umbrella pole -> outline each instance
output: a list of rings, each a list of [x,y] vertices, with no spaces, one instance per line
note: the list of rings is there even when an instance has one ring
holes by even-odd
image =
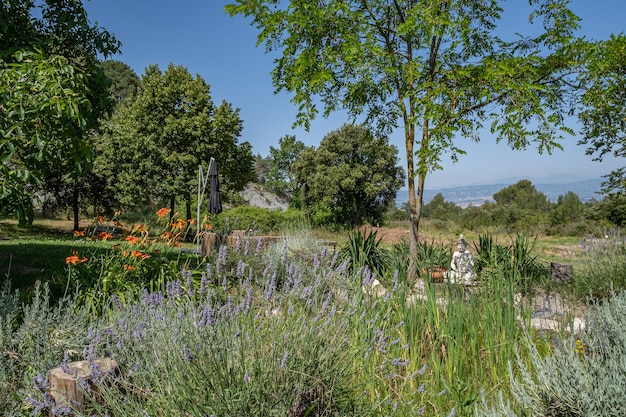
[[[208,181],[208,170],[206,177],[204,175],[202,165],[199,165],[198,176],[198,191],[197,212],[196,235],[196,246],[197,244],[196,252],[200,253],[201,238],[200,229],[200,217],[203,197],[205,193],[206,188],[206,184]]]

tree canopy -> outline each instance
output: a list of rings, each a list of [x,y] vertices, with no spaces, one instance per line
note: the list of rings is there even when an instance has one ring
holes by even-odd
[[[177,196],[183,197],[189,203],[197,184],[198,166],[203,165],[206,173],[210,157],[216,157],[220,171],[221,191],[225,192],[242,190],[245,184],[253,178],[253,158],[249,142],[237,143],[243,126],[238,109],[234,109],[230,103],[223,101],[218,107],[212,100],[209,85],[198,75],[194,78],[185,67],[170,64],[164,73],[155,65],[148,67],[142,78],[143,88],[137,94],[124,100],[107,123],[105,132],[98,140],[98,161],[96,172],[98,176],[105,179],[122,206],[129,207],[166,200],[172,204]]]
[[[588,50],[587,70],[583,74],[581,78],[581,84],[584,91],[582,98],[582,109],[579,114],[580,119],[583,125],[582,132],[584,136],[578,143],[587,146],[587,155],[594,155],[594,160],[601,162],[608,154],[620,158],[626,157],[626,37],[621,34],[612,36],[609,40],[594,42]],[[624,166],[610,173],[603,191],[624,193],[626,189],[626,172]]]
[[[270,146],[270,164],[271,168],[266,178],[266,185],[279,195],[289,197],[293,201],[299,201],[298,188],[294,173],[292,167],[296,160],[306,147],[304,143],[298,140],[292,135],[288,135],[279,139],[279,147],[277,148]]]
[[[397,148],[389,144],[387,137],[376,137],[365,126],[346,125],[326,135],[317,149],[305,148],[292,166],[297,181],[303,189],[302,206],[312,218],[314,223],[347,227],[357,226],[367,222],[374,224],[382,223],[384,214],[393,204],[398,189],[403,185],[405,177],[403,169],[398,166]]]
[[[511,40],[501,37],[506,28],[497,26],[503,13],[502,0],[416,0],[401,2],[386,0],[324,0],[313,2],[298,0],[236,0],[225,8],[230,14],[248,16],[259,30],[257,41],[271,51],[280,52],[271,76],[277,89],[293,92],[293,100],[299,107],[297,122],[305,125],[321,111],[324,116],[342,108],[355,118],[364,115],[366,121],[387,132],[401,125],[404,131],[411,213],[411,254],[417,256],[419,223],[423,201],[424,183],[428,173],[441,167],[441,159],[446,152],[454,159],[465,153],[460,140],[464,137],[478,142],[481,129],[488,128],[498,141],[504,141],[513,149],[524,149],[534,142],[541,153],[560,147],[559,140],[563,134],[572,133],[565,125],[562,111],[569,88],[570,70],[578,63],[573,35],[578,26],[578,19],[563,0],[531,0],[529,14],[533,23],[541,27],[531,36],[511,33]]]
[[[135,95],[141,87],[141,81],[139,77],[126,63],[116,60],[106,60],[101,64],[105,74],[111,81],[111,85],[109,89],[114,98],[118,101],[120,101],[127,97]]]
[[[118,52],[119,43],[105,30],[89,22],[81,1],[73,0],[61,2],[49,0],[39,2],[7,0],[0,7],[0,122],[0,197],[2,212],[16,212],[21,224],[32,222],[32,197],[29,187],[39,181],[48,167],[63,165],[78,176],[89,165],[91,154],[88,134],[98,123],[99,118],[111,111],[113,102],[109,99],[107,79],[98,64],[97,56]]]

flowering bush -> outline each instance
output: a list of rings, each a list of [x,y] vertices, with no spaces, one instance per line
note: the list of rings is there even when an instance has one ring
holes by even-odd
[[[119,211],[111,222],[101,217],[97,218],[92,233],[85,230],[75,233],[76,238],[103,242],[103,247],[88,254],[74,253],[65,259],[68,269],[67,289],[71,283],[79,288],[79,303],[88,305],[93,312],[100,313],[104,302],[111,293],[122,299],[144,287],[155,289],[163,289],[168,281],[179,278],[181,269],[195,269],[200,262],[189,257],[182,259],[180,248],[185,238],[189,225],[196,222],[192,220],[186,221],[173,215],[168,222],[170,210],[162,207],[156,212],[157,220],[152,227],[144,223],[126,226],[117,219]]]

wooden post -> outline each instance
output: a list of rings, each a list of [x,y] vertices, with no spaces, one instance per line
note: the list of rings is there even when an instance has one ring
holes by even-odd
[[[83,390],[77,385],[80,378],[90,384],[92,372],[91,363],[93,363],[99,368],[99,372],[105,375],[117,372],[118,366],[117,362],[109,358],[90,361],[81,361],[68,363],[69,373],[66,372],[60,367],[55,368],[48,372],[48,377],[50,385],[50,394],[57,406],[67,406],[80,412],[84,412],[84,401]]]
[[[201,246],[201,255],[204,256],[209,257],[214,249],[218,249],[221,243],[221,236],[215,233],[209,233],[204,233],[202,237]]]

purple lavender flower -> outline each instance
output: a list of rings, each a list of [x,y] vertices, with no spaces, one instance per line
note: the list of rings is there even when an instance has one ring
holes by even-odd
[[[238,277],[242,277],[245,270],[245,268],[246,264],[242,261],[244,260],[239,260],[237,268],[237,271],[236,276]]]
[[[403,367],[407,365],[408,365],[410,359],[402,360],[402,358],[395,358],[390,361],[390,362],[392,366]]]
[[[244,255],[246,258],[249,254],[250,248],[250,244],[249,240],[246,240],[244,248]]]
[[[288,350],[287,352],[286,350],[281,361],[280,368],[282,369],[286,369],[287,363],[289,356]]]
[[[250,378],[248,373],[246,371],[243,378],[244,382],[248,382]]]
[[[38,375],[33,378],[33,383],[37,389],[43,392],[49,388],[49,382],[47,378],[45,378],[41,375]]]
[[[329,292],[322,306],[321,313],[322,314],[324,314],[328,308],[332,300],[332,292]]]
[[[222,245],[219,250],[217,259],[216,260],[216,269],[218,273],[219,273],[223,272],[224,268],[224,264],[225,266],[227,262],[228,249],[226,245]]]
[[[199,295],[202,300],[205,296],[207,292],[208,284],[207,274],[204,272],[202,272],[201,277],[199,292]]]
[[[276,272],[274,272],[270,280],[266,285],[265,291],[264,292],[265,298],[266,300],[270,300],[276,288],[276,278],[277,280]]]
[[[317,272],[321,265],[321,263],[318,257],[318,254],[316,253],[314,254],[313,265],[313,272]]]
[[[183,349],[183,354],[185,358],[186,361],[190,363],[194,360],[194,356],[193,355],[187,346],[183,346],[182,351]]]
[[[287,264],[288,256],[288,246],[287,241],[285,238],[283,245],[281,260],[281,264],[283,265]]]
[[[366,264],[362,269],[362,277],[363,275],[362,285],[367,286],[372,284],[374,280],[374,277],[371,270],[370,269]]]
[[[187,271],[189,270],[184,269],[182,273],[184,278],[186,278],[187,290],[187,294],[189,298],[193,298],[194,292],[194,288],[192,275],[192,271]]]
[[[70,358],[67,352],[68,351],[64,352],[64,356],[62,361],[60,365],[61,370],[67,374],[72,374],[72,371],[69,366],[70,360]]]
[[[258,254],[260,253],[263,247],[263,240],[261,238],[257,238],[257,242],[255,250],[255,253]]]

